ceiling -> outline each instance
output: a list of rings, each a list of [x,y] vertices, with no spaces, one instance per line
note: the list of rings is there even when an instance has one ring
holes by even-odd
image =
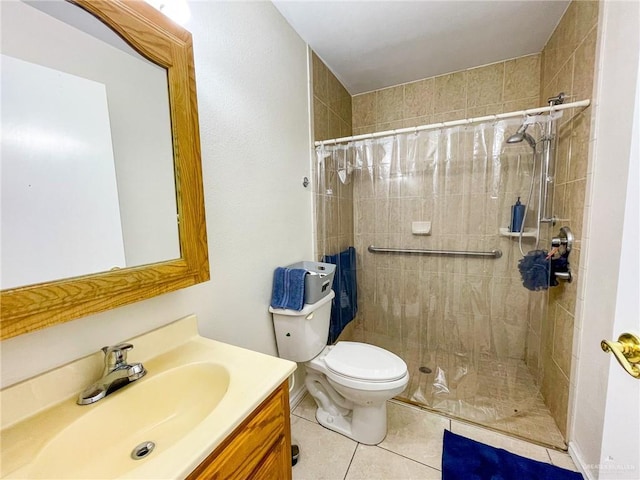
[[[470,68],[541,51],[569,4],[569,0],[482,1],[290,1],[274,0],[273,3],[295,30],[326,64],[352,95],[429,77]]]

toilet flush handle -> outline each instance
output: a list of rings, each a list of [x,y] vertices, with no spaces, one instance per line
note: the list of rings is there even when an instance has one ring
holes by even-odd
[[[307,320],[311,320],[313,318],[314,314],[314,312],[311,313],[304,318]]]

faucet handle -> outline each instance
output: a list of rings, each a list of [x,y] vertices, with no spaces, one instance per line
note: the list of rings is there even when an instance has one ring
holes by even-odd
[[[128,343],[122,343],[112,346],[106,346],[101,348],[105,355],[105,369],[112,370],[122,364],[126,363],[127,357],[127,352],[132,349],[133,349],[133,345]]]

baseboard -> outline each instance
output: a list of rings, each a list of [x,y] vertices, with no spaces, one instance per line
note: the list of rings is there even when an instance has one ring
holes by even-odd
[[[570,441],[568,445],[568,452],[574,463],[578,469],[581,474],[588,480],[596,480],[592,470],[587,468],[582,454],[579,448],[575,443]]]
[[[289,393],[290,397],[289,396],[290,403],[290,407],[291,413],[299,405],[307,392],[306,388],[303,384]]]

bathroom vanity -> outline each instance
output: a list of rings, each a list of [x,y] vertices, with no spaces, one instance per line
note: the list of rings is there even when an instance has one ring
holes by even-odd
[[[296,367],[296,363],[208,339],[198,335],[196,316],[190,316],[127,341],[135,347],[129,352],[129,361],[144,363],[147,375],[89,405],[76,405],[78,393],[100,378],[104,365],[104,354],[99,352],[0,391],[2,407],[0,478],[57,478],[202,479],[291,478],[290,425],[288,378]]]
[[[285,382],[247,418],[244,422],[187,477],[188,480],[205,479],[291,479],[291,453],[290,420],[287,382]]]

